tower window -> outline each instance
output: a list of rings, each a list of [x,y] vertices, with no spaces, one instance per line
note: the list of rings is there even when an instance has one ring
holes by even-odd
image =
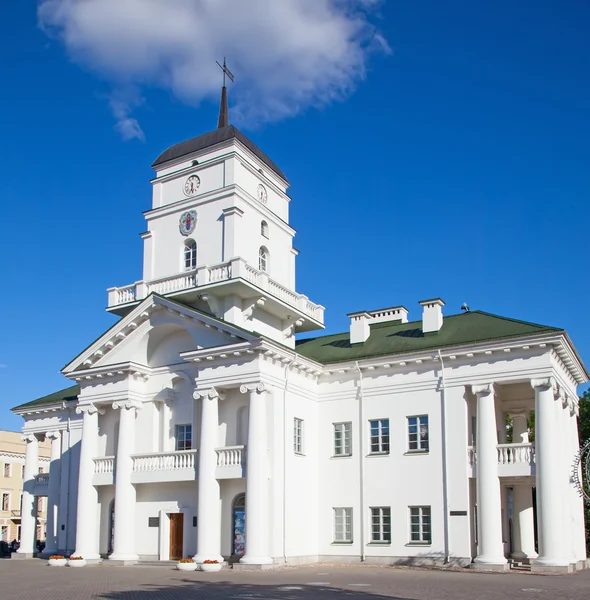
[[[193,269],[196,267],[197,261],[197,248],[195,240],[190,239],[185,242],[184,249],[184,266],[186,270]]]
[[[264,272],[268,272],[269,262],[269,252],[264,246],[259,249],[259,270]]]
[[[262,221],[261,224],[261,235],[267,238],[269,238],[269,229],[268,224],[266,221]]]

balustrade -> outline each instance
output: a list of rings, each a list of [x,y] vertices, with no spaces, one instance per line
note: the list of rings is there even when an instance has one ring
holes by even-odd
[[[104,456],[106,457],[94,458],[94,474],[110,474],[114,473],[114,469],[115,457],[113,456]]]
[[[498,465],[500,469],[499,474],[502,476],[519,475],[523,475],[522,469],[530,469],[530,474],[534,474],[535,458],[535,447],[533,443],[517,443],[513,444],[497,444]],[[474,468],[477,462],[477,454],[475,446],[468,446],[467,451],[468,466]],[[511,467],[519,469],[518,473],[510,471]],[[475,468],[473,472],[475,475]]]
[[[185,451],[177,451],[158,453],[140,454],[132,455],[133,467],[133,472],[175,471],[184,470],[194,470],[196,450],[187,450]]]
[[[244,450],[245,446],[230,446],[232,447],[227,447],[216,449],[217,457],[217,467],[243,466]]]

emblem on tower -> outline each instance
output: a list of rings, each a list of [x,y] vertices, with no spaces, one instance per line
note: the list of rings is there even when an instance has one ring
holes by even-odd
[[[186,196],[192,196],[196,194],[200,186],[200,178],[196,175],[191,175],[186,181],[184,185],[183,191]]]
[[[575,460],[573,467],[573,481],[578,491],[583,498],[585,502],[590,504],[590,440],[588,440],[581,448]]]
[[[179,228],[182,235],[188,235],[194,231],[197,223],[197,214],[195,210],[183,212],[179,219]]]

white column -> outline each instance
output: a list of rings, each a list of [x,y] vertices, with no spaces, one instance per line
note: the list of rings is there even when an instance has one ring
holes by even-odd
[[[245,554],[239,561],[245,564],[272,564],[272,559],[269,555],[269,490],[268,467],[267,426],[266,415],[267,411],[266,394],[266,387],[262,383],[255,386],[241,386],[240,391],[244,393],[249,393],[249,415],[247,445],[246,512],[246,537]]]
[[[65,429],[62,434],[61,453],[60,465],[61,477],[58,515],[59,519],[58,538],[58,547],[59,553],[66,553],[73,550],[68,547],[68,524],[70,520],[70,500],[69,495],[71,452],[70,446],[71,432]]]
[[[21,516],[21,537],[20,546],[16,553],[33,556],[36,551],[35,543],[36,539],[36,514],[35,497],[33,494],[34,482],[34,478],[38,473],[39,469],[38,462],[38,438],[33,434],[21,437],[26,443],[25,466],[22,501]]]
[[[477,464],[476,478],[478,517],[478,554],[474,561],[475,565],[506,565],[502,535],[501,500],[500,482],[498,475],[497,432],[496,415],[493,384],[473,385],[472,390],[477,399],[477,444],[476,448]]]
[[[560,447],[561,441],[561,423],[557,404],[554,398],[554,383],[552,378],[530,380],[535,393],[535,442],[537,498],[537,520],[539,540],[539,555],[533,567],[550,567],[567,566],[569,561],[563,550],[563,479],[561,475],[562,452]]]
[[[94,464],[93,460],[96,456],[98,436],[98,419],[99,409],[91,404],[76,407],[76,412],[83,415],[82,435],[78,479],[78,490],[76,524],[76,544],[75,555],[91,560],[100,558],[99,549],[98,514],[98,493],[93,484]]]
[[[515,485],[513,489],[513,501],[514,523],[513,531],[514,535],[514,550],[512,557],[519,560],[536,558],[534,528],[534,518],[532,489],[531,485],[524,484],[522,485]]]
[[[136,492],[135,486],[131,482],[133,463],[131,456],[135,449],[135,424],[136,410],[142,406],[134,401],[127,400],[113,403],[113,409],[119,409],[120,414],[118,443],[116,453],[115,476],[115,513],[113,553],[109,556],[109,560],[137,561],[135,530]]]
[[[563,556],[568,559],[570,564],[574,564],[577,562],[573,544],[575,524],[573,512],[571,511],[570,494],[572,473],[572,469],[575,458],[569,438],[571,435],[569,424],[569,411],[567,398],[563,390],[559,386],[555,394],[559,426],[558,430],[558,434],[560,438],[559,443],[561,451],[561,458],[560,473],[562,494],[563,526],[562,545],[564,553]]]
[[[215,450],[218,446],[218,431],[219,427],[218,412],[218,401],[225,397],[213,388],[205,393],[194,392],[193,396],[196,400],[201,398],[202,402],[200,439],[199,454],[197,524],[197,553],[193,558],[194,562],[201,563],[205,560],[224,560],[220,554],[221,544],[220,485],[216,477],[217,454]]]
[[[46,546],[43,554],[56,554],[58,550],[59,503],[60,501],[61,476],[61,431],[51,431],[46,433],[46,439],[51,440],[51,459],[49,471],[49,478],[47,508],[47,519]]]

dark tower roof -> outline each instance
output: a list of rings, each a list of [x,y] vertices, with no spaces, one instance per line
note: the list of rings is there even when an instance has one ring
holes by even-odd
[[[152,164],[154,168],[168,161],[177,159],[190,154],[229,140],[235,138],[245,146],[274,172],[288,183],[286,176],[278,167],[262,150],[240,131],[232,125],[228,125],[174,145],[165,150]]]
[[[225,85],[222,88],[220,107],[218,121],[218,128],[228,127],[229,123],[229,116],[227,94],[227,89]]]

